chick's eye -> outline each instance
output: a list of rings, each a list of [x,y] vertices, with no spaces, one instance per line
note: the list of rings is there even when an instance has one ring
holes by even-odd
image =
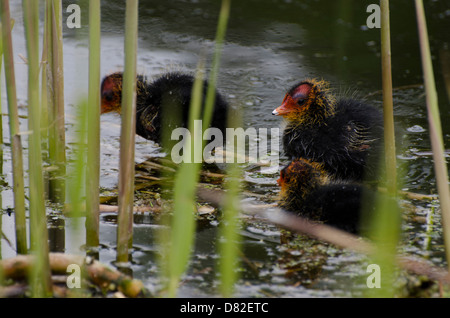
[[[105,92],[103,95],[104,98],[108,101],[112,101],[113,99],[113,93],[111,92]]]
[[[298,105],[302,105],[305,101],[305,99],[299,99],[297,102]]]

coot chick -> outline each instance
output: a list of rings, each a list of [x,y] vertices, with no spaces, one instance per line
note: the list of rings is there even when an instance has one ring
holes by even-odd
[[[273,111],[273,115],[283,116],[287,120],[287,124],[283,134],[282,140],[284,152],[290,159],[305,158],[322,163],[325,170],[335,179],[343,179],[362,180],[364,176],[372,179],[377,172],[378,156],[382,149],[383,133],[383,122],[381,113],[375,108],[361,101],[347,98],[337,100],[330,91],[328,82],[309,79],[294,85],[287,93],[281,105]]]
[[[171,72],[163,75],[151,82],[141,75],[137,75],[136,102],[136,134],[146,139],[154,141],[160,144],[163,134],[163,129],[167,131],[169,140],[173,129],[180,127],[187,128],[192,91],[194,80],[193,76],[176,72]],[[104,78],[101,85],[101,113],[116,112],[120,113],[121,107],[123,73],[119,72],[108,75]],[[225,137],[228,110],[228,105],[225,99],[216,91],[215,102],[215,106],[210,127],[214,127],[220,129]],[[203,94],[203,108],[208,85],[205,79]]]
[[[367,229],[361,223],[366,219],[362,217],[363,210],[367,212],[366,208],[370,210],[373,208],[374,193],[359,184],[342,181],[331,180],[328,174],[324,169],[323,164],[312,162],[306,159],[298,159],[293,161],[283,169],[281,170],[279,179],[277,181],[281,188],[279,206],[289,212],[291,212],[314,221],[319,221],[351,233],[358,234]]]

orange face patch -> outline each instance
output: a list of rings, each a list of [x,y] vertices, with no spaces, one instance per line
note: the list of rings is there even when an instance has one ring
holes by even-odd
[[[279,116],[285,116],[295,110],[295,102],[289,94],[286,94],[281,106],[280,106],[273,111],[273,114]]]
[[[101,114],[110,112],[115,111],[120,112],[121,100],[122,81],[122,77],[117,74],[112,74],[105,78],[103,81],[101,89]]]
[[[301,116],[308,109],[310,104],[312,103],[310,94],[312,89],[312,85],[308,83],[300,84],[300,85],[286,94],[281,106],[280,106],[273,111],[273,114],[276,115],[285,117],[286,119],[290,119],[294,120]]]

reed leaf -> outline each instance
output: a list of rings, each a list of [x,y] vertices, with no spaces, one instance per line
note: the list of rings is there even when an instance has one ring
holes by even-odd
[[[60,203],[64,203],[65,199],[65,191],[66,157],[65,146],[64,93],[63,47],[62,24],[62,5],[61,0],[48,0],[46,3],[46,8],[49,19],[51,36],[48,39],[48,49],[49,65],[52,78],[48,80],[48,98],[53,99],[49,104],[49,119],[50,123],[49,140],[49,158],[51,163],[57,168],[51,173],[51,177],[49,185],[49,196],[52,201]]]
[[[83,183],[86,183],[86,158],[87,154],[86,139],[88,103],[86,99],[82,99],[77,105],[78,113],[76,114],[77,120],[75,125],[76,135],[75,142],[73,146],[73,155],[72,159],[73,163],[70,167],[70,169],[67,180],[68,180],[67,189],[68,187],[67,196],[68,195],[66,208],[72,217],[80,217],[84,214],[81,212],[86,209],[84,205],[84,192],[85,188]],[[86,217],[86,237],[88,234],[88,217]]]
[[[395,195],[397,188],[396,152],[395,140],[394,119],[393,107],[392,84],[391,57],[390,25],[389,0],[381,0],[381,44],[382,66],[383,109],[384,119],[384,132],[385,152],[387,189],[390,194]]]
[[[200,118],[201,110],[203,86],[203,65],[200,61],[192,90],[192,96],[190,106],[188,129],[191,133],[190,138],[185,138],[184,153],[184,161],[177,172],[175,179],[173,199],[173,214],[170,227],[168,260],[168,293],[169,297],[176,297],[180,278],[187,268],[194,242],[196,225],[195,220],[196,189],[199,178],[199,172],[202,165],[194,160],[198,155],[202,156],[202,149],[199,150],[195,145],[202,144],[202,134],[195,134],[201,127],[195,127],[195,121]]]
[[[18,116],[18,111],[15,76],[14,66],[13,49],[11,34],[12,26],[10,15],[9,0],[0,0],[0,7],[2,26],[2,38],[4,54],[5,73],[8,105],[10,134],[12,153],[13,186],[14,194],[15,217],[16,237],[17,252],[20,254],[27,254],[27,248],[26,223],[25,210],[25,198],[24,181],[23,164],[22,143],[20,133],[20,128]]]
[[[43,40],[41,62],[41,105],[40,114],[41,134],[42,154],[44,161],[48,160],[48,144],[49,122],[49,116],[48,112],[49,108],[49,103],[48,92],[49,88],[48,83],[49,73],[49,39],[51,36],[51,22],[49,14],[49,10],[47,8],[50,0],[46,0],[44,8],[44,17]]]
[[[223,0],[221,6],[218,22],[215,41],[215,48],[209,78],[209,83],[205,103],[205,107],[203,119],[203,131],[205,131],[209,126],[211,122],[213,114],[216,94],[215,95],[215,90],[217,86],[217,79],[219,71],[223,45],[226,33],[230,10],[231,0]]]
[[[229,165],[228,173],[229,179],[227,183],[227,192],[225,202],[226,202],[223,208],[223,219],[220,226],[219,237],[221,238],[219,251],[220,259],[219,267],[221,284],[220,285],[220,291],[223,297],[232,297],[234,290],[234,285],[238,277],[237,267],[240,241],[239,228],[240,224],[239,213],[241,186],[242,174],[242,170],[237,163],[234,163]]]
[[[41,144],[40,121],[39,78],[39,3],[33,0],[22,0],[23,7],[28,63],[28,122],[30,134],[28,139],[29,157],[29,177],[30,219],[31,229],[30,233],[31,241],[31,249],[37,260],[31,270],[31,284],[33,297],[48,297],[52,295],[51,280],[51,276],[49,264],[49,256],[48,237],[46,213],[44,198],[44,187],[42,169]]]
[[[220,290],[223,296],[228,297],[232,296],[234,284],[237,278],[236,266],[239,240],[238,229],[239,225],[238,218],[238,212],[241,174],[242,172],[240,168],[237,164],[230,164],[228,170],[229,180],[227,184],[227,202],[224,208],[224,218],[220,228],[219,235],[223,240],[219,247],[220,261],[219,269],[221,276],[221,281]],[[223,0],[221,6],[218,22],[215,43],[215,49],[209,81],[209,85],[206,97],[205,107],[205,111],[203,119],[203,130],[209,127],[213,113],[215,100],[215,93],[221,58],[229,17],[231,4],[231,0]],[[229,126],[238,127],[237,123],[231,122],[229,117],[228,120]]]
[[[395,138],[393,110],[392,85],[391,60],[389,9],[389,0],[381,0],[381,35],[382,57],[382,77],[384,114],[385,168],[384,174],[386,175],[387,189],[387,194],[377,194],[375,202],[375,212],[371,215],[364,215],[367,219],[363,221],[370,225],[369,231],[366,235],[372,238],[377,247],[371,257],[373,264],[378,265],[381,272],[381,288],[368,289],[366,295],[372,297],[392,297],[396,294],[393,285],[396,269],[395,262],[397,247],[399,241],[401,225],[400,211],[397,202],[397,178],[396,161]],[[364,207],[365,210],[373,210],[367,203]],[[368,202],[366,199],[362,202]]]
[[[117,261],[123,263],[128,261],[128,248],[132,246],[133,217],[134,180],[135,172],[134,167],[136,116],[136,72],[138,24],[138,0],[130,0],[126,2],[125,41],[125,64],[122,95],[121,129],[120,148],[119,190],[119,208],[117,242]]]
[[[217,78],[220,65],[220,61],[230,8],[230,0],[223,0],[219,16],[218,25],[215,42],[215,49],[209,78],[209,82],[205,99],[203,112],[202,125],[196,125],[196,119],[200,118],[201,111],[203,84],[203,62],[200,61],[192,91],[192,97],[190,106],[189,121],[188,127],[191,134],[191,138],[187,138],[184,149],[188,150],[183,153],[185,159],[177,173],[174,188],[174,201],[173,214],[169,239],[168,268],[168,281],[169,279],[168,292],[170,298],[176,296],[181,275],[184,273],[188,265],[195,237],[195,210],[196,191],[201,165],[194,159],[202,158],[204,143],[202,133],[196,135],[197,130],[205,131],[210,125],[214,109]],[[187,160],[193,163],[186,163]],[[202,145],[201,149],[197,145]]]
[[[4,142],[3,137],[3,116],[0,116],[0,175],[3,175],[3,146]],[[2,31],[2,26],[0,22],[0,73],[1,75],[3,63],[3,48],[2,35],[1,37]],[[0,110],[2,109],[2,105],[1,88],[0,90]],[[2,88],[2,80],[0,75],[0,88],[1,86]],[[1,195],[0,193],[0,207],[1,205]],[[1,257],[1,246],[0,248],[0,259]],[[1,217],[0,219],[0,229],[1,227]]]
[[[86,242],[88,246],[99,246],[99,190],[100,168],[100,37],[101,33],[100,24],[101,17],[100,6],[100,0],[89,0],[89,98],[87,134],[87,161],[86,174],[87,172],[86,185]]]
[[[450,192],[448,170],[444,153],[444,146],[439,109],[431,56],[423,1],[417,0],[415,2],[421,52],[423,73],[426,93],[426,100],[430,133],[431,145],[433,154],[436,182],[438,191],[443,223],[444,240],[448,267],[450,270]]]
[[[373,215],[370,220],[370,231],[368,235],[373,241],[376,247],[371,255],[372,264],[376,264],[380,267],[381,277],[381,288],[367,289],[366,296],[375,297],[391,298],[395,296],[395,290],[394,286],[396,270],[397,247],[400,239],[401,221],[401,212],[396,199],[389,194],[384,195],[380,193],[377,197],[375,203],[376,207]],[[372,207],[364,207],[369,209]]]
[[[3,55],[3,48],[2,35],[1,37],[2,31],[2,26],[0,22],[0,75],[1,73],[2,69]],[[0,145],[3,145],[3,119],[1,115],[0,118]],[[1,162],[0,167],[0,174],[3,174],[3,147],[0,147],[0,158]],[[0,110],[2,109],[2,105],[1,90],[0,88]],[[2,87],[1,85],[2,81],[0,76],[0,87]]]
[[[0,175],[3,174],[3,124],[2,115],[0,118]],[[0,73],[1,75],[2,70],[3,54],[3,43],[1,33],[2,35],[2,26],[0,22]],[[3,284],[3,273],[1,268],[0,270],[0,286],[4,285]],[[2,109],[2,105],[1,88],[0,90],[0,109]],[[1,213],[0,215],[0,229],[2,229],[2,221],[3,219]],[[1,243],[0,246],[0,261],[2,258],[2,252]],[[0,88],[1,86],[2,88],[2,80],[0,75]],[[0,207],[2,202],[1,198],[2,198],[0,193]]]
[[[446,48],[442,48],[440,51],[440,59],[442,67],[441,68],[445,84],[447,95],[447,96],[450,103],[450,49]]]

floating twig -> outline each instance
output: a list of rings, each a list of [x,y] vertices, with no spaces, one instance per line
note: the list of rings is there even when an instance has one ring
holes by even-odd
[[[241,203],[241,210],[248,214],[259,217],[263,221],[273,224],[297,233],[306,235],[319,240],[330,243],[339,247],[368,255],[372,255],[376,250],[376,246],[372,243],[362,238],[330,226],[312,221],[305,218],[294,215],[274,206],[274,204],[262,205],[258,205],[246,203]],[[398,265],[402,268],[418,275],[424,275],[443,284],[450,284],[450,275],[445,269],[437,267],[427,261],[408,255],[398,255],[396,259]],[[200,189],[198,195],[212,204],[216,206],[223,204],[224,194],[222,190]]]
[[[143,293],[147,293],[141,281],[132,278],[116,270],[112,269],[89,257],[86,258],[82,256],[57,253],[50,253],[49,256],[51,270],[53,274],[61,274],[66,275],[68,266],[74,264],[84,268],[89,280],[96,285],[104,289],[114,290],[117,286],[117,290],[121,292],[128,297],[137,297]],[[27,277],[31,267],[34,266],[34,256],[26,255],[20,255],[13,258],[0,261],[0,265],[3,271],[4,277],[18,280]]]

